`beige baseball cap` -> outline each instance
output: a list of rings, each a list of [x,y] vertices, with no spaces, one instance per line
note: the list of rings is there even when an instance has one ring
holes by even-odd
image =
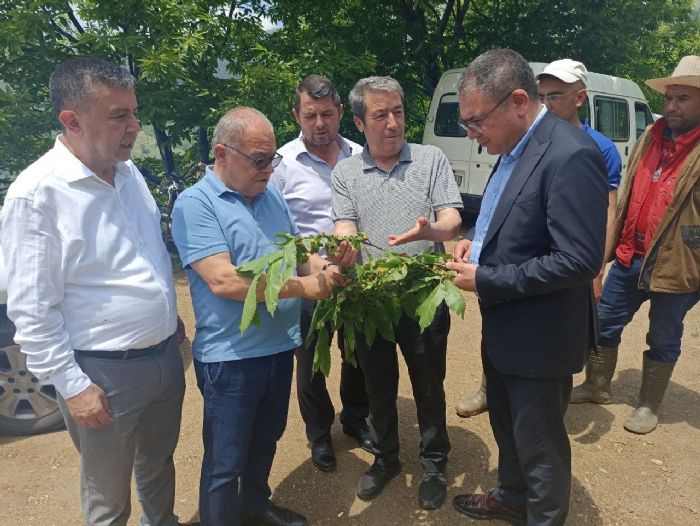
[[[587,85],[588,76],[586,67],[583,63],[566,58],[554,61],[547,65],[542,72],[535,76],[537,80],[546,75],[554,77],[568,84],[580,81],[585,85]]]

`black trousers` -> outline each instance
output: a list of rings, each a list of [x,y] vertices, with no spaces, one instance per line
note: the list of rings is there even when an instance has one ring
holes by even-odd
[[[330,438],[332,425],[335,418],[335,411],[326,386],[325,377],[322,372],[312,373],[316,341],[307,349],[304,343],[295,352],[297,367],[297,396],[302,417],[305,423],[308,440],[313,443],[321,439]],[[367,426],[366,419],[369,413],[368,398],[366,393],[364,376],[360,367],[354,367],[345,361],[343,349],[342,335],[338,335],[338,344],[341,349],[342,361],[341,367],[340,396],[343,407],[340,414],[340,422],[344,427],[354,430]],[[302,299],[301,312],[301,332],[305,343],[309,331],[315,305],[314,301]]]
[[[571,482],[571,450],[564,419],[572,388],[572,375],[559,378],[528,378],[500,373],[493,365],[482,347],[482,359],[487,382],[487,394],[490,423],[499,448],[498,485],[493,494],[503,503],[515,509],[527,510],[528,525],[563,525],[568,514]]]
[[[445,379],[447,339],[450,327],[450,313],[443,303],[438,309],[433,323],[421,334],[418,322],[403,315],[395,331],[396,343],[385,340],[378,335],[371,347],[367,346],[363,335],[358,334],[356,338],[356,352],[365,376],[369,401],[371,427],[375,446],[379,450],[378,457],[390,462],[399,461],[399,441],[397,403],[399,372],[396,345],[400,348],[408,369],[415,401],[421,438],[420,451],[420,461],[426,471],[444,471],[450,447],[446,426],[446,409],[443,383]]]

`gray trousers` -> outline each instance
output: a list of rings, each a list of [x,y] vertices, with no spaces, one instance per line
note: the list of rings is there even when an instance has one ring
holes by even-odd
[[[91,429],[78,425],[69,415],[64,400],[59,397],[59,403],[71,437],[81,457],[81,500],[85,525],[91,526],[126,525],[131,511],[131,476],[133,472],[143,513],[140,520],[140,526],[175,526],[178,522],[174,513],[175,475],[173,455],[179,436],[182,404],[185,386],[183,365],[176,336],[172,337],[165,349],[155,355],[129,360],[108,359],[75,355],[80,367],[106,394],[113,420],[111,425],[98,429]]]

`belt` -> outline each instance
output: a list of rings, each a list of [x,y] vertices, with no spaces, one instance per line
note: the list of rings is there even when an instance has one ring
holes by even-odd
[[[174,334],[159,343],[149,347],[137,349],[133,349],[118,351],[84,350],[75,349],[75,354],[86,357],[102,358],[118,360],[128,360],[141,358],[157,354],[167,347],[170,340],[176,336]]]

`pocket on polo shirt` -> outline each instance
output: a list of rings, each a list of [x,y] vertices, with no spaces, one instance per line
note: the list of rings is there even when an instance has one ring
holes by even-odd
[[[682,239],[686,246],[693,249],[700,249],[700,225],[681,225],[681,235]]]

